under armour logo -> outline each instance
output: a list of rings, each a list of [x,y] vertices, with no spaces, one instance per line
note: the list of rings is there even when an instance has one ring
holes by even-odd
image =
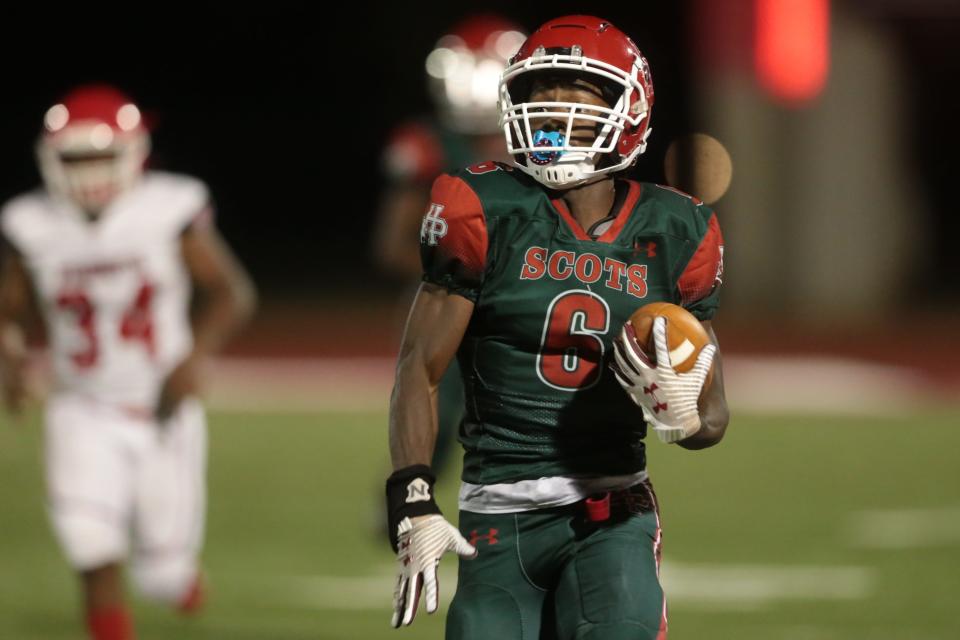
[[[471,531],[469,543],[473,546],[476,546],[478,540],[486,540],[489,545],[494,545],[498,543],[497,535],[499,530],[491,527],[486,535],[479,535],[477,530]]]
[[[426,502],[431,499],[430,492],[430,486],[423,478],[416,478],[408,484],[407,488],[408,492],[406,499],[407,503],[422,501]]]
[[[667,403],[660,401],[655,392],[659,389],[658,385],[656,383],[652,383],[649,387],[644,386],[643,391],[645,395],[651,395],[655,403],[653,407],[654,413],[658,414],[662,410],[666,411],[668,407]]]
[[[430,207],[423,219],[420,234],[421,243],[425,243],[429,246],[436,246],[439,242],[447,233],[448,229],[448,224],[441,216],[445,207],[439,204],[431,203]]]
[[[651,258],[656,257],[657,253],[656,254],[657,244],[653,241],[648,241],[645,248],[638,239],[634,243],[634,250],[633,255],[636,256],[642,251],[646,251],[646,257]]]

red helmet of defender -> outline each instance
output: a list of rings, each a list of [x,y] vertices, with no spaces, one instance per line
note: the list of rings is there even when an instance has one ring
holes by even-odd
[[[45,183],[52,194],[70,201],[88,213],[100,212],[111,200],[134,184],[141,177],[150,146],[150,138],[140,110],[130,98],[115,88],[105,85],[88,85],[76,88],[47,110],[44,118],[43,129],[37,148],[39,167]]]
[[[498,130],[498,80],[508,60],[524,40],[525,34],[517,25],[499,16],[484,14],[468,17],[457,24],[446,34],[440,38],[426,60],[428,84],[438,115],[447,128],[466,134],[495,134]]]
[[[564,189],[587,183],[631,166],[646,147],[646,141],[651,131],[650,120],[654,96],[653,84],[648,63],[632,40],[608,21],[593,16],[566,16],[546,22],[525,41],[502,74],[500,82],[500,124],[516,166],[549,188]],[[609,98],[609,107],[573,102],[528,102],[532,78],[541,73],[575,73],[600,86]],[[531,118],[542,119],[546,116],[566,120],[566,131],[551,141],[549,152],[545,153],[531,126]],[[571,135],[574,119],[597,123],[597,135],[590,146],[572,144]]]

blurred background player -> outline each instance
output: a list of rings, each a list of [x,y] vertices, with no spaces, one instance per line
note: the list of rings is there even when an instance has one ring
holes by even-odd
[[[45,321],[56,383],[46,405],[45,459],[50,518],[66,557],[80,577],[88,632],[96,640],[133,638],[132,625],[125,601],[120,564],[130,557],[132,578],[144,597],[167,603],[188,614],[203,603],[202,577],[198,562],[204,529],[206,437],[205,414],[198,400],[200,368],[248,318],[254,307],[253,285],[214,227],[209,193],[203,182],[187,176],[143,170],[150,150],[150,137],[139,107],[112,86],[79,86],[46,112],[36,152],[45,187],[12,199],[2,209],[3,260],[0,275],[0,367],[7,410],[19,414],[26,400],[24,322],[34,304]],[[191,292],[198,302],[191,321]]]
[[[455,170],[483,160],[508,160],[498,122],[497,96],[499,76],[509,58],[526,38],[522,28],[510,21],[494,14],[480,14],[464,18],[439,39],[425,61],[429,93],[434,105],[434,115],[402,123],[396,128],[384,153],[383,164],[388,180],[381,203],[373,236],[373,259],[384,274],[408,283],[401,300],[397,325],[402,328],[413,292],[422,275],[418,240],[424,212],[428,207],[431,183],[440,173]],[[463,412],[463,389],[458,367],[454,361],[444,377],[439,390],[438,438],[433,455],[433,469],[441,471],[449,457]]]

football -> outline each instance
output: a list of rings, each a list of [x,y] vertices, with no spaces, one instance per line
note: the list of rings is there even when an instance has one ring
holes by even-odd
[[[711,340],[699,320],[683,307],[671,303],[657,302],[642,306],[632,314],[629,320],[635,332],[638,344],[651,361],[655,362],[656,352],[652,334],[653,320],[660,315],[666,319],[666,332],[671,365],[677,373],[686,373],[692,369],[701,351]],[[713,373],[712,366],[703,388],[709,387]]]

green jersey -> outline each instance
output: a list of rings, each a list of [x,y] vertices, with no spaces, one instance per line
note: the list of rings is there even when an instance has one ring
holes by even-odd
[[[474,312],[457,354],[466,390],[466,414],[459,437],[465,449],[463,481],[475,485],[490,485],[542,478],[627,476],[645,470],[644,438],[646,429],[641,410],[632,403],[607,366],[612,356],[612,339],[637,307],[660,300],[683,305],[702,321],[712,318],[717,308],[722,271],[723,240],[714,212],[696,199],[667,187],[618,179],[618,198],[611,216],[588,234],[581,228],[559,198],[526,175],[500,163],[488,162],[436,179],[421,230],[421,252],[425,280],[474,301]]]

